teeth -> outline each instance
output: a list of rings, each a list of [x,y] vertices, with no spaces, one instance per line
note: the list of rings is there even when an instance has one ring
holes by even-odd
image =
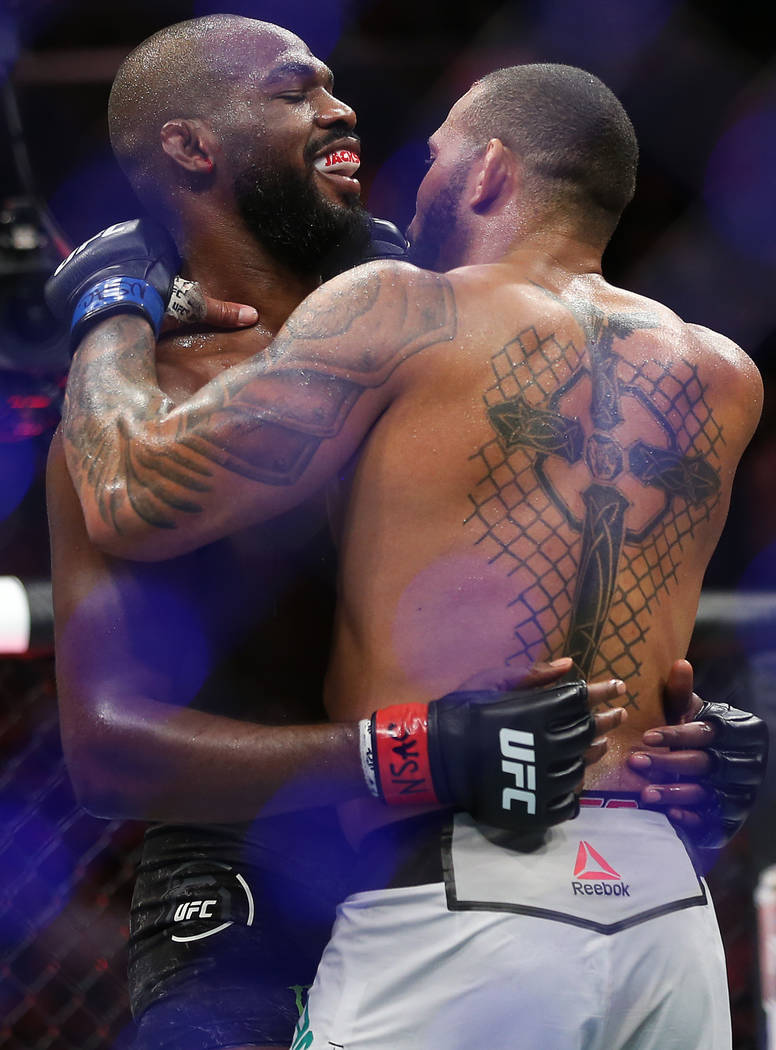
[[[354,151],[343,149],[318,158],[314,162],[315,169],[323,173],[334,173],[349,176],[355,175],[360,166],[360,157]]]

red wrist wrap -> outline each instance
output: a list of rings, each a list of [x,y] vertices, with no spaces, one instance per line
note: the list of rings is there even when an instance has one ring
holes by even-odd
[[[373,717],[375,749],[381,791],[386,804],[438,804],[439,800],[434,790],[431,774],[428,749],[428,706],[425,702],[394,705],[378,710]]]

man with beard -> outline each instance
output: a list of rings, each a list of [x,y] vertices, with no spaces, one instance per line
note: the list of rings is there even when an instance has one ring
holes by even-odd
[[[728,1050],[730,1042],[724,959],[711,903],[685,847],[662,813],[645,808],[643,735],[662,722],[661,693],[671,656],[688,644],[704,571],[725,521],[735,467],[760,415],[761,383],[752,362],[729,341],[603,279],[600,256],[634,190],[637,150],[633,128],[618,101],[595,77],[570,67],[539,65],[501,70],[474,84],[430,140],[431,167],[419,190],[411,236],[419,258],[438,274],[391,261],[360,266],[317,290],[292,314],[265,354],[215,379],[181,405],[167,403],[154,381],[152,326],[123,312],[95,325],[81,344],[69,390],[68,453],[91,528],[114,551],[151,558],[192,549],[238,527],[270,520],[307,499],[354,460],[340,542],[340,594],[325,699],[330,718],[345,721],[361,715],[360,732],[376,766],[371,793],[389,803],[401,788],[397,757],[412,765],[420,799],[433,806],[440,798],[428,696],[452,690],[483,666],[513,667],[568,652],[583,675],[627,672],[629,717],[615,746],[587,773],[581,818],[535,837],[498,837],[467,814],[432,813],[409,821],[367,799],[350,806],[349,826],[362,838],[357,891],[344,902],[293,1045],[387,1050],[627,1047],[631,1050]],[[502,809],[531,808],[540,751],[531,732],[501,734]],[[88,477],[82,419],[99,420],[106,477]],[[76,278],[70,289],[77,316],[95,320],[94,297]],[[398,846],[404,863],[383,872],[382,856]],[[379,712],[398,695],[406,705],[387,720]]]
[[[347,894],[353,858],[330,804],[368,793],[354,722],[330,725],[320,699],[334,607],[331,548],[323,493],[268,524],[233,531],[217,542],[158,564],[130,563],[103,554],[92,544],[64,459],[60,433],[52,444],[48,475],[59,692],[64,749],[79,799],[98,815],[155,821],[146,837],[132,905],[129,989],[138,1026],[137,1047],[158,1050],[289,1046],[304,986],[310,985],[338,903]],[[162,337],[155,362],[166,405],[183,401],[213,376],[263,351],[294,307],[318,285],[322,271],[368,244],[370,220],[358,203],[355,113],[331,94],[331,74],[295,36],[277,27],[243,18],[216,16],[174,25],[143,42],[123,63],[110,93],[109,120],[113,149],[142,200],[176,237],[186,275],[218,295],[252,305],[249,328],[224,333],[200,326]],[[102,424],[83,417],[79,438],[91,448],[82,478],[113,485]],[[591,721],[584,704],[575,707],[567,757],[579,778]],[[146,521],[159,521],[158,508],[141,493],[134,505]],[[622,683],[591,686],[592,699],[614,699]],[[597,718],[599,733],[617,726],[620,711]],[[568,668],[562,663],[535,679],[550,682]],[[606,745],[591,746],[588,758],[600,757]]]

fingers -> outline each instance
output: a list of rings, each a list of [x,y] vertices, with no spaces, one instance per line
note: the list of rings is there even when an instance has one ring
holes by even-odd
[[[672,784],[650,784],[643,788],[641,792],[642,801],[649,805],[660,805],[675,809],[698,810],[708,807],[713,800],[713,794],[698,783],[674,783]]]
[[[596,736],[584,754],[585,765],[592,765],[599,761],[608,750],[608,740],[605,734],[613,731],[627,719],[627,712],[621,707],[598,712],[593,716]]]
[[[675,750],[686,749],[701,749],[709,747],[713,743],[716,733],[715,728],[709,723],[701,721],[677,725],[656,727],[645,732],[642,738],[643,743],[648,747],[667,747]]]
[[[627,712],[622,708],[617,707],[594,713],[594,719],[596,736],[600,736],[612,731],[624,722],[627,718]]]
[[[608,739],[604,737],[593,739],[593,741],[583,755],[585,766],[592,765],[601,760],[608,750],[609,744]],[[578,791],[582,790],[581,783]]]
[[[608,704],[616,699],[625,693],[625,683],[618,679],[610,679],[612,680],[588,684],[588,701],[591,707],[594,708],[601,704]]]
[[[255,308],[248,305],[215,299],[205,295],[205,314],[202,322],[214,327],[233,328],[247,327],[258,322],[258,313]]]
[[[655,782],[663,780],[670,781],[676,777],[695,779],[709,775],[713,764],[711,756],[703,750],[689,750],[676,752],[635,752],[628,757],[628,764],[630,768]]]
[[[663,693],[663,705],[666,722],[670,724],[676,724],[684,720],[691,720],[700,708],[701,702],[697,695],[693,693],[693,666],[686,660],[682,659],[674,662],[670,669]]]
[[[549,662],[536,662],[526,671],[521,674],[519,682],[513,687],[526,688],[533,688],[552,683],[570,672],[573,666],[572,658],[563,657]]]
[[[683,829],[691,835],[700,833],[705,827],[705,818],[695,811],[672,807],[665,812],[666,816],[672,824]]]

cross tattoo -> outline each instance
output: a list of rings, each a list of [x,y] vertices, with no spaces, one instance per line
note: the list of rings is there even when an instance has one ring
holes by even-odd
[[[621,379],[617,372],[620,359],[613,345],[639,328],[655,327],[649,318],[625,314],[606,315],[592,306],[574,313],[585,334],[591,366],[578,368],[549,398],[547,409],[533,406],[519,396],[488,408],[489,419],[506,453],[520,448],[536,452],[532,465],[539,484],[575,533],[581,534],[581,550],[564,653],[572,657],[580,674],[588,678],[596,657],[613,598],[622,552],[625,545],[642,545],[663,520],[677,497],[697,506],[717,496],[721,478],[702,456],[681,453],[672,424],[642,389]],[[583,520],[576,515],[553,481],[549,467],[557,457],[571,464],[583,461],[592,479],[581,495],[585,510]],[[623,447],[615,433],[625,418],[623,411],[626,400],[633,399],[651,416],[665,437],[665,447],[640,440]],[[662,494],[662,503],[639,528],[629,528],[627,518],[630,502],[617,483],[626,473]],[[593,431],[587,436],[579,420],[562,415],[561,402],[581,380],[590,381]]]

